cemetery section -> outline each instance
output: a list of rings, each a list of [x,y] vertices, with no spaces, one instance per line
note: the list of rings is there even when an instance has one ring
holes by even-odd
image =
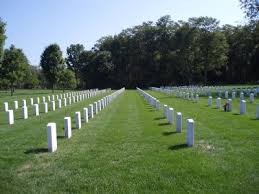
[[[92,193],[97,191],[101,193],[161,192],[170,193],[199,192],[209,193],[213,191],[225,193],[253,193],[258,190],[257,177],[257,160],[259,156],[258,147],[259,125],[258,120],[253,119],[248,115],[239,115],[214,108],[216,104],[213,97],[213,107],[207,107],[208,97],[200,97],[198,103],[168,95],[164,93],[148,90],[126,90],[120,94],[108,105],[104,109],[102,99],[116,91],[112,91],[93,97],[47,114],[41,114],[28,120],[19,119],[15,124],[10,126],[6,124],[1,126],[1,178],[0,183],[1,189],[7,193],[22,193],[43,192],[52,193],[57,191],[61,192],[78,193],[83,191]],[[47,126],[50,122],[56,124],[57,149],[53,153],[48,149],[47,134]],[[77,130],[76,121],[76,111],[81,113],[81,128]],[[86,122],[86,107],[88,112],[88,122]],[[188,134],[188,129],[193,127],[193,132]],[[66,123],[71,123],[71,131],[66,129],[70,126]],[[93,110],[93,117],[91,117],[91,106]],[[153,98],[143,97],[149,95]]]

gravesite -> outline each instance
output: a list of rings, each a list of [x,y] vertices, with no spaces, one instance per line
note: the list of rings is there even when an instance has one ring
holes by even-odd
[[[259,193],[259,0],[220,0],[216,1],[196,0],[185,1],[167,0],[160,1],[150,0],[97,1],[85,0],[68,1],[64,0],[33,1],[3,0],[0,4],[0,193],[126,193]]]

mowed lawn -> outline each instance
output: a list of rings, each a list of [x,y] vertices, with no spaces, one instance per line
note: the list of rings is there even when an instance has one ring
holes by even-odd
[[[175,125],[170,125],[162,115],[162,111],[156,111],[144,101],[143,97],[136,92],[127,90],[116,99],[89,122],[83,125],[81,130],[74,129],[72,138],[68,140],[64,138],[63,125],[63,119],[65,115],[71,115],[74,123],[74,113],[104,95],[97,96],[88,100],[72,105],[68,108],[45,114],[40,117],[33,117],[26,121],[20,119],[11,128],[5,124],[0,124],[0,193],[134,193],[259,193],[259,121],[254,119],[252,115],[241,116],[236,113],[227,113],[206,106],[206,98],[200,100],[199,104],[151,91],[147,91],[159,99],[161,103],[166,103],[183,114],[183,133],[175,133]],[[47,122],[56,122],[58,130],[58,150],[54,153],[46,152],[47,145],[46,136],[46,126]],[[186,147],[186,137],[185,122],[187,118],[193,118],[195,122],[195,145],[192,149]]]

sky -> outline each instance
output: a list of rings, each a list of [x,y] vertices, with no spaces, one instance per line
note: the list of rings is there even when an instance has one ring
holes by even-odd
[[[146,21],[157,21],[161,16],[168,15],[175,21],[182,20],[186,20],[191,17],[208,16],[213,17],[219,20],[221,25],[226,24],[238,25],[244,23],[244,16],[243,12],[240,8],[239,0],[0,0],[0,16],[3,21],[7,23],[6,30],[7,39],[4,47],[7,48],[12,44],[23,50],[32,65],[39,65],[41,55],[44,49],[50,44],[55,43],[59,44],[65,57],[66,49],[70,44],[75,44],[79,43],[84,45],[86,49],[91,49],[99,38],[104,36],[119,34],[123,29],[138,25]]]

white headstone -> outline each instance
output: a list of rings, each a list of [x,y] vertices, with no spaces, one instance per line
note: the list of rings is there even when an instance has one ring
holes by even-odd
[[[181,133],[182,127],[182,113],[181,112],[177,112],[176,117],[176,131],[179,133]]]
[[[56,123],[48,123],[47,128],[48,145],[48,151],[51,152],[55,152],[57,149],[57,138],[56,127]]]
[[[22,106],[27,106],[27,103],[25,99],[23,99],[22,101],[22,103],[23,101]]]
[[[67,105],[67,100],[68,99],[64,98],[64,107],[68,106]]]
[[[220,109],[221,105],[221,98],[218,97],[216,100],[216,108],[219,109]]]
[[[33,105],[34,103],[33,98],[30,98],[30,104]]]
[[[52,101],[52,111],[55,111],[55,101]]]
[[[34,112],[35,116],[39,116],[39,105],[38,104],[34,104]]]
[[[240,94],[240,100],[244,100],[244,93],[242,91]]]
[[[225,91],[225,99],[228,99],[228,91]]]
[[[27,106],[23,106],[22,109],[22,114],[24,119],[28,119],[28,110]]]
[[[89,107],[89,118],[93,118],[94,117],[93,108],[93,104],[90,104]]]
[[[40,98],[38,96],[37,98],[37,104],[41,103],[40,102]]]
[[[58,99],[58,108],[60,109],[62,107],[62,103],[61,99]]]
[[[84,120],[87,124],[88,122],[88,108],[84,108],[83,110],[84,114]]]
[[[164,105],[164,109],[163,110],[164,112],[163,113],[165,118],[167,118],[167,105]]]
[[[209,96],[208,101],[208,106],[211,106],[212,104],[212,96]]]
[[[8,102],[4,102],[4,110],[6,113],[9,109],[8,104]]]
[[[174,122],[174,109],[173,108],[169,108],[168,113],[168,120],[170,124],[173,124]]]
[[[97,114],[98,114],[98,103],[96,102],[94,102],[94,113]]]
[[[70,139],[72,135],[71,122],[71,117],[65,117],[64,120],[64,125],[65,137],[69,139],[69,137]]]
[[[14,109],[18,109],[18,101],[14,101]]]
[[[236,97],[236,92],[234,90],[232,93],[232,99],[235,99]]]
[[[44,113],[47,113],[48,111],[48,103],[46,101],[44,104]]]
[[[194,146],[194,123],[193,119],[187,119],[187,143],[188,147],[190,147]]]
[[[254,101],[254,94],[252,93],[250,93],[250,102],[253,103]]]
[[[75,112],[75,116],[76,128],[79,129],[81,128],[81,112],[77,111],[79,112]]]
[[[228,104],[227,111],[231,112],[232,110],[232,99],[228,99]]]
[[[241,100],[240,103],[240,113],[241,115],[246,114],[246,101],[245,100]]]
[[[46,99],[44,95],[42,98],[42,102],[45,103],[46,101]]]
[[[98,109],[100,112],[102,108],[101,107],[101,100],[98,100]]]
[[[10,125],[14,124],[14,115],[13,110],[9,110],[7,111],[8,121],[9,126]]]

